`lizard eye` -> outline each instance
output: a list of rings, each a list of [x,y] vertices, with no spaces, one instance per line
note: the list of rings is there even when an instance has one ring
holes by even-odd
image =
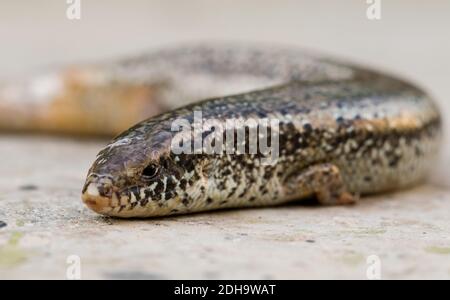
[[[158,166],[154,164],[150,164],[143,170],[142,175],[143,178],[148,180],[153,178],[157,175],[159,170]]]

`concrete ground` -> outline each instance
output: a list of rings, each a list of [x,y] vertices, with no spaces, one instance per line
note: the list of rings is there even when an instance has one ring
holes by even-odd
[[[86,209],[80,202],[80,191],[87,171],[97,152],[107,141],[55,137],[0,135],[0,279],[46,278],[65,279],[75,265],[72,255],[80,258],[81,277],[85,279],[190,279],[296,279],[309,278],[332,279],[367,279],[366,273],[377,265],[367,257],[376,254],[381,265],[381,277],[387,279],[450,279],[450,148],[447,130],[441,157],[428,182],[411,190],[365,198],[355,207],[319,207],[292,205],[273,208],[234,210],[167,218],[127,221],[101,217]],[[408,77],[422,84],[439,102],[445,119],[450,115],[450,72],[450,43],[448,36],[450,4],[446,1],[383,1],[381,21],[368,21],[365,15],[366,1],[350,1],[343,6],[325,1],[267,1],[243,0],[238,9],[229,2],[190,1],[190,5],[172,1],[108,1],[108,6],[95,1],[83,2],[82,20],[74,22],[65,19],[64,1],[45,0],[48,5],[19,1],[2,2],[0,12],[0,40],[4,41],[0,58],[1,76],[24,73],[41,66],[84,59],[95,59],[133,52],[157,45],[181,40],[210,38],[271,41],[294,44],[336,54]]]

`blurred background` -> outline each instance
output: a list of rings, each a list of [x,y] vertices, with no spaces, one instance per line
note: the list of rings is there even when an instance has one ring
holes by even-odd
[[[329,1],[323,0],[258,0],[224,1],[193,0],[187,1],[165,0],[132,0],[128,1],[110,0],[81,1],[81,20],[69,20],[65,14],[69,4],[64,0],[41,0],[37,1],[17,0],[13,1],[2,1],[0,5],[0,38],[2,42],[0,60],[0,79],[26,75],[37,69],[67,63],[101,60],[131,55],[153,48],[185,41],[227,40],[232,41],[257,41],[293,45],[335,55],[380,69],[396,73],[412,80],[426,88],[447,109],[450,92],[449,80],[450,76],[450,2],[446,0],[419,1],[395,0],[381,1],[381,20],[369,20],[366,13],[370,5],[364,0]]]
[[[9,224],[0,233],[0,278],[60,278],[65,276],[65,257],[75,253],[82,258],[86,278],[253,278],[257,279],[314,278],[365,278],[365,257],[373,253],[380,255],[387,278],[448,278],[450,247],[448,218],[450,195],[450,143],[446,142],[439,163],[428,185],[405,193],[378,197],[351,210],[340,208],[317,209],[300,207],[238,211],[181,217],[176,219],[128,222],[102,219],[84,209],[79,200],[80,189],[89,166],[103,142],[68,140],[46,137],[26,137],[0,136],[0,220]],[[0,79],[20,77],[48,67],[69,63],[113,59],[185,41],[250,41],[293,45],[340,57],[405,77],[425,88],[438,101],[445,119],[450,117],[450,0],[381,0],[381,20],[369,20],[366,14],[369,4],[364,0],[331,1],[327,0],[241,0],[218,1],[196,0],[81,0],[81,20],[70,20],[65,16],[69,4],[64,0],[1,0],[0,5]]]

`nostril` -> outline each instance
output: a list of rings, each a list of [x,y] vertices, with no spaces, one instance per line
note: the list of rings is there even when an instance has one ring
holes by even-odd
[[[84,187],[82,193],[85,194],[96,197],[97,196],[111,198],[113,193],[113,188],[112,179],[108,178],[89,177],[89,178],[86,182]]]
[[[86,192],[86,193],[92,196],[98,196],[107,198],[111,198],[113,194],[113,190],[112,186],[108,185],[104,185],[92,183],[87,187]]]
[[[113,189],[111,185],[98,185],[97,188],[99,195],[103,197],[111,198],[113,193]]]

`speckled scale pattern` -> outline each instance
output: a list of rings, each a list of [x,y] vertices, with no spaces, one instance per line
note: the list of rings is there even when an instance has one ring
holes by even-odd
[[[224,78],[261,78],[272,84],[228,96],[212,98],[183,107],[140,123],[120,135],[100,153],[89,173],[83,192],[83,199],[88,206],[102,214],[121,217],[144,217],[195,212],[223,208],[274,205],[313,196],[323,190],[333,196],[332,186],[354,195],[363,195],[407,187],[424,179],[439,148],[441,132],[441,119],[435,104],[424,92],[408,83],[390,76],[303,53],[297,50],[263,50],[249,47],[213,46],[193,46],[175,50],[163,51],[124,62],[114,68],[114,74],[125,74],[126,69],[135,70],[134,75],[146,78],[145,68],[156,67],[150,73],[161,71],[160,78],[168,78],[172,85],[180,83],[176,94],[181,96],[188,83],[182,83],[183,76],[206,74],[216,82],[208,92],[213,95]],[[258,155],[242,154],[174,154],[170,147],[174,134],[171,130],[171,123],[178,118],[192,120],[194,111],[202,111],[204,119],[216,119],[223,123],[229,118],[266,118],[280,120],[278,129],[280,157],[274,166],[262,165]],[[323,186],[330,175],[329,165],[339,180],[338,185]],[[154,178],[144,178],[143,173],[148,166],[155,166],[158,171]],[[317,191],[305,187],[315,184],[320,187]],[[170,71],[160,70],[163,65]],[[187,87],[186,95],[192,95]]]

